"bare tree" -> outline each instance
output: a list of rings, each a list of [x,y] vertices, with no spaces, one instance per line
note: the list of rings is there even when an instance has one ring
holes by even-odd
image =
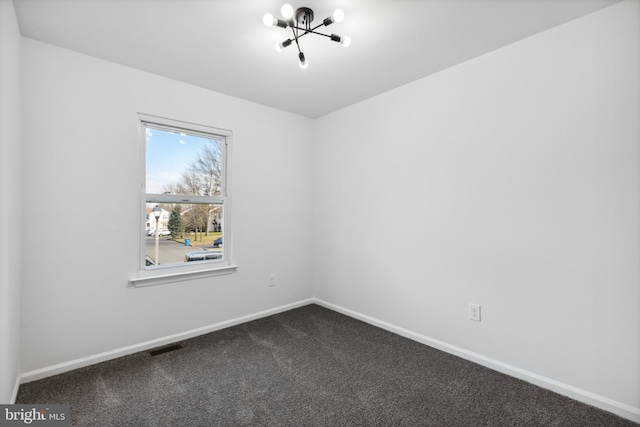
[[[203,233],[208,234],[208,221],[210,208],[208,204],[192,204],[189,209],[184,212],[184,222],[187,230],[193,230],[195,234],[195,240],[202,240]]]
[[[201,189],[204,194],[213,196],[221,194],[221,176],[222,172],[221,151],[220,146],[221,142],[216,140],[209,140],[210,144],[208,144],[202,149],[192,167],[197,173],[199,177]]]
[[[215,196],[221,194],[221,187],[222,163],[220,141],[208,139],[209,143],[203,147],[187,170],[183,171],[179,182],[164,187],[164,191],[169,193],[176,194],[203,195]]]
[[[222,194],[221,184],[222,182],[222,170],[221,141],[213,139],[209,139],[207,144],[200,151],[188,169],[182,172],[179,182],[164,187],[164,191],[168,193],[175,194],[209,196],[214,196]],[[208,227],[210,207],[208,204],[193,204],[188,206],[182,205],[186,208],[183,212],[184,220],[184,225],[187,230],[194,230],[196,234],[197,241],[199,232],[202,241],[202,233],[208,234]]]

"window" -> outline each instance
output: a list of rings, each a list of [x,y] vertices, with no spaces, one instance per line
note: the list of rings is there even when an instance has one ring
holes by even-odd
[[[150,285],[148,278],[181,276],[178,280],[185,280],[184,273],[223,270],[230,267],[230,239],[228,165],[231,132],[210,127],[145,115],[139,115],[142,128],[145,165],[142,202],[141,256],[139,277],[131,281],[138,286],[142,283]]]

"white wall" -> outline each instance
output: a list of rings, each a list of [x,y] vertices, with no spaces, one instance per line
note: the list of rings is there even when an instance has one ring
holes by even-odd
[[[20,74],[21,38],[12,2],[8,0],[0,0],[0,403],[12,403],[20,368],[20,301],[21,255],[20,245],[21,229],[21,188],[20,175],[21,153],[20,139],[21,131],[21,96],[20,92],[21,80]]]
[[[638,3],[630,0],[314,121],[23,38],[23,224],[46,224],[45,229],[25,227],[22,233],[2,226],[24,249],[22,305],[22,372],[27,372],[302,300],[313,294],[325,301],[554,380],[637,410],[640,400],[640,296],[638,262],[639,166]],[[138,265],[137,111],[234,130],[233,205],[238,271],[232,275],[137,289],[128,284]],[[5,97],[5,80],[14,85],[20,75],[6,70],[5,56],[20,57],[14,17],[5,25],[9,1],[0,0],[2,48],[8,35],[14,48],[1,54],[2,113],[2,202],[19,199],[19,186],[6,186],[16,174],[20,148],[7,146],[6,128],[19,141],[19,126],[5,128],[4,121],[19,123],[19,93]],[[2,375],[15,376],[18,356],[15,311],[3,309],[18,301],[17,286],[5,286],[8,273],[19,283],[19,271],[2,269]],[[101,230],[96,229],[91,211],[104,204],[117,208]],[[483,321],[477,324],[466,319],[469,301],[483,305]],[[276,288],[266,287],[269,273],[279,276]],[[12,378],[0,381],[3,401]],[[46,249],[46,256],[30,259],[31,252]],[[17,211],[1,212],[19,223]]]
[[[625,410],[640,419],[640,315],[639,232],[640,2],[629,0],[324,117],[318,120],[314,148],[314,295],[327,302],[557,382]],[[467,320],[468,303],[482,304],[482,323]]]
[[[46,224],[42,227],[25,227],[20,240],[25,248],[22,302],[22,371],[27,372],[62,363],[296,302],[311,297],[311,156],[312,120],[304,118],[31,40],[23,38],[24,165],[22,174],[24,195],[24,224]],[[140,204],[137,112],[233,130],[232,202],[237,271],[230,275],[141,288],[132,287],[127,281],[136,275],[139,249]],[[108,220],[96,228],[94,211],[101,206],[109,206]],[[268,274],[277,274],[277,286],[268,288]]]

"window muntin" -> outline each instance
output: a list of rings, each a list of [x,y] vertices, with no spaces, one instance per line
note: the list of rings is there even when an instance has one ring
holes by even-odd
[[[230,132],[204,126],[141,115],[144,139],[145,155],[143,234],[141,249],[141,270],[151,270],[159,268],[188,266],[192,269],[194,265],[207,264],[212,267],[229,265],[228,251],[223,243],[223,234],[228,235],[228,195],[226,174],[227,150]]]

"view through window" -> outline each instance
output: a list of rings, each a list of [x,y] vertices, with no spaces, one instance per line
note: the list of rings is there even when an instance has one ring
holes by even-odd
[[[202,126],[189,126],[166,120],[143,120],[146,158],[144,222],[144,269],[150,269],[166,266],[184,265],[188,263],[221,262],[226,260],[224,248],[224,234],[226,227],[225,209],[227,201],[225,172],[226,136]]]

